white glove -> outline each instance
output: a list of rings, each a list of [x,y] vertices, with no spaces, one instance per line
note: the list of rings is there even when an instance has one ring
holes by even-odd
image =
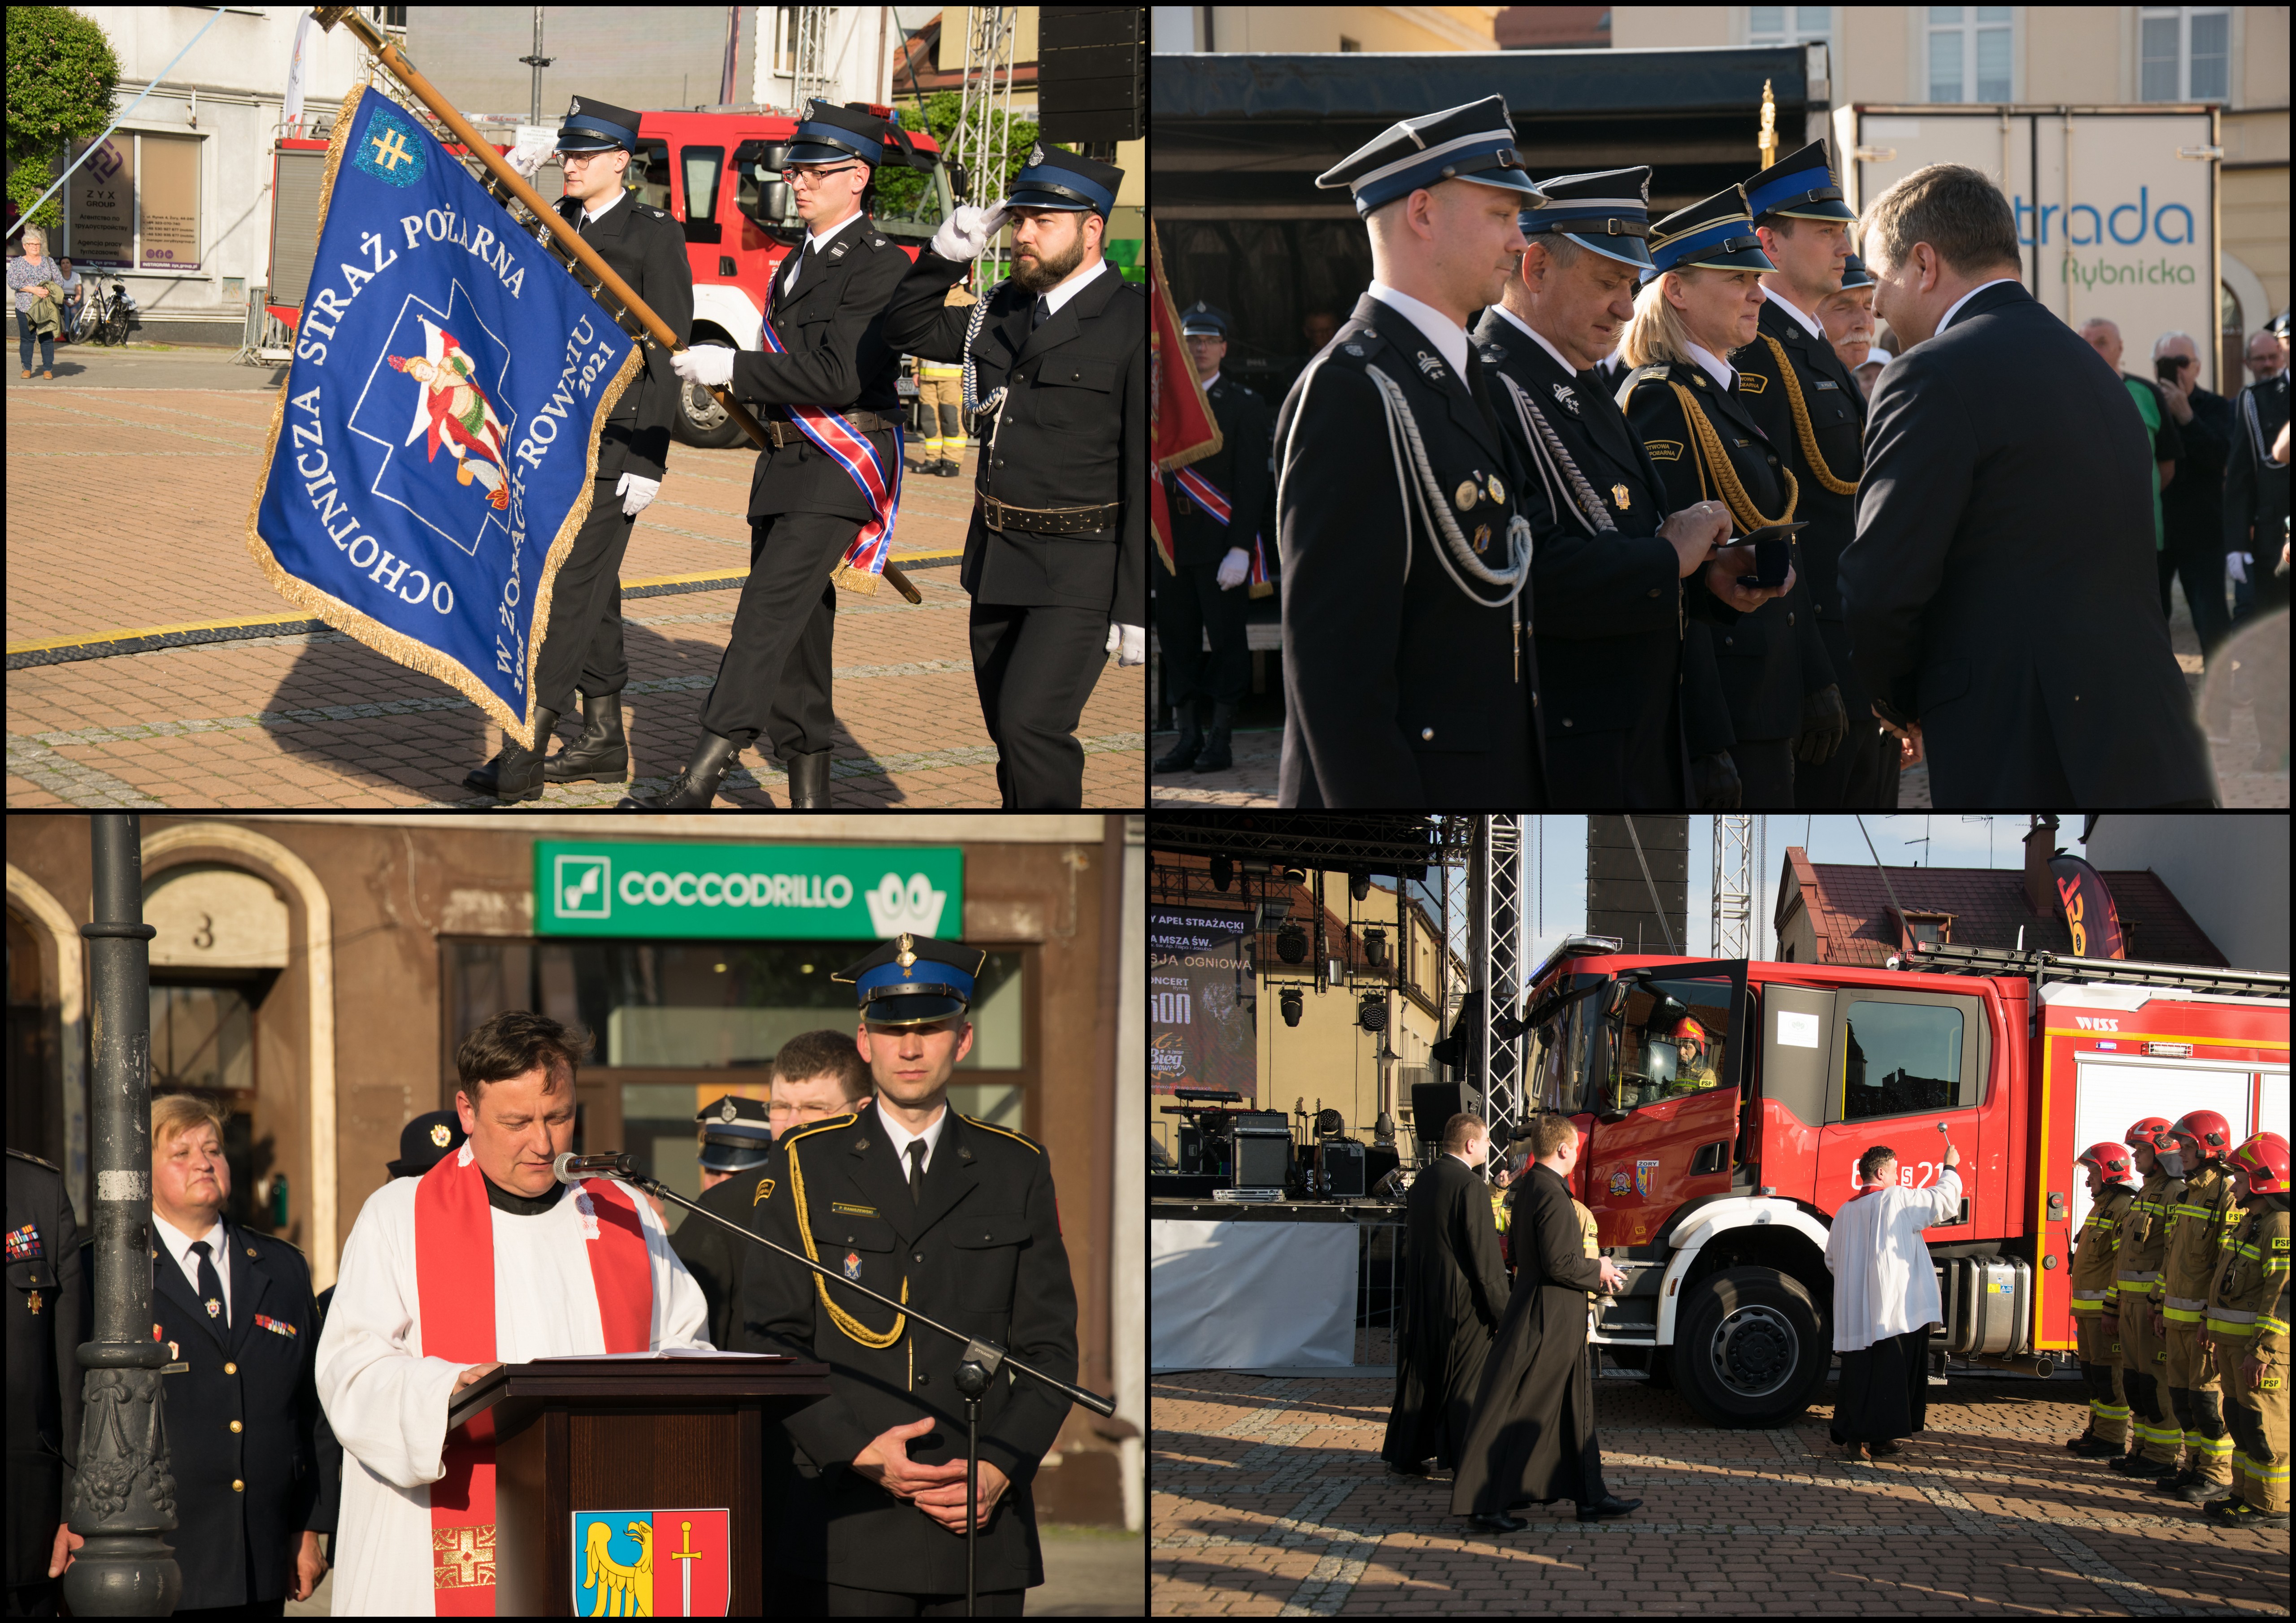
[[[735,351],[727,347],[718,345],[703,345],[678,352],[672,356],[673,369],[681,379],[708,387],[724,387],[729,384]]]
[[[2235,552],[2228,553],[2226,560],[2226,573],[2234,582],[2246,584],[2249,579],[2245,566],[2251,561],[2251,554]]]
[[[516,145],[507,156],[508,163],[521,177],[530,181],[537,171],[552,154],[554,149],[550,144],[537,143]]]
[[[654,498],[660,488],[660,481],[644,478],[626,471],[620,477],[616,493],[623,498],[623,513],[635,518]]]
[[[1119,667],[1142,665],[1145,660],[1145,630],[1144,627],[1127,626],[1111,623],[1104,652],[1117,655]]]
[[[942,223],[931,242],[931,250],[939,257],[953,262],[967,262],[980,256],[1005,220],[1005,209],[1001,202],[984,209],[974,205],[960,205]]]
[[[1218,586],[1224,590],[1232,589],[1243,582],[1249,574],[1250,558],[1244,549],[1235,546],[1227,552],[1218,569],[1216,577]]]

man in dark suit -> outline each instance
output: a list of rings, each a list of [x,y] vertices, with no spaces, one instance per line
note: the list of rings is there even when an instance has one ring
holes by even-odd
[[[2182,451],[2176,479],[2161,491],[2165,543],[2159,561],[2163,613],[2170,612],[2170,579],[2180,575],[2196,634],[2210,661],[2229,629],[2223,569],[2223,500],[2226,465],[2235,430],[2233,401],[2200,386],[2200,361],[2194,340],[2185,332],[2163,333],[2152,348],[2161,402],[2177,426]]]
[[[741,1223],[765,1187],[757,1177],[768,1158],[774,1141],[764,1102],[727,1094],[697,1111],[701,1193],[697,1204],[729,1222]],[[738,1274],[750,1243],[733,1235],[718,1224],[687,1213],[671,1240],[672,1247],[699,1284],[709,1308],[709,1338],[713,1346],[726,1347]]]
[[[63,1525],[64,1485],[78,1455],[83,1382],[75,1350],[91,1333],[91,1293],[74,1214],[60,1169],[39,1159],[10,1148],[7,1152],[5,1206],[7,1291],[7,1604],[9,1616],[54,1615],[57,1586],[49,1570],[62,1570],[71,1537]]]
[[[1404,1323],[1398,1347],[1396,1388],[1382,1455],[1400,1475],[1424,1475],[1430,1455],[1444,1469],[1452,1469],[1463,1447],[1486,1356],[1505,1313],[1510,1287],[1490,1193],[1477,1174],[1489,1150],[1487,1127],[1480,1117],[1455,1114],[1440,1129],[1443,1152],[1414,1180],[1406,1197],[1406,1270],[1403,1285]]]
[[[1755,567],[1748,551],[1713,552],[1729,530],[1723,503],[1698,503],[1669,514],[1665,486],[1595,368],[1632,315],[1634,286],[1651,262],[1645,245],[1649,168],[1638,168],[1541,180],[1542,199],[1518,217],[1529,245],[1499,302],[1488,308],[1473,333],[1501,421],[1524,468],[1536,471],[1547,499],[1535,527],[1534,583],[1540,609],[1536,635],[1553,805],[1679,808],[1734,799],[1736,779],[1726,753],[1688,760],[1682,731],[1683,688],[1693,680],[1712,692],[1717,681],[1708,642],[1685,643],[1689,616],[1730,622],[1765,599],[1736,578]]]
[[[772,444],[758,452],[750,491],[751,563],[716,681],[701,713],[701,731],[685,768],[661,795],[625,799],[625,807],[706,809],[740,752],[763,732],[787,770],[791,807],[827,809],[834,724],[831,696],[837,574],[866,542],[889,550],[902,467],[898,433],[899,351],[885,339],[885,308],[908,263],[865,211],[873,174],[885,156],[882,119],[814,102],[783,161],[808,236],[777,266],[767,288],[763,348],[752,352],[705,344],[672,358],[676,376],[708,388],[727,386],[737,399],[775,407],[766,425]]]
[[[2290,504],[2289,466],[2272,458],[2273,443],[2290,418],[2289,376],[2287,365],[2288,315],[2284,312],[2251,348],[2252,370],[2258,350],[2277,348],[2279,369],[2243,389],[2235,406],[2235,431],[2226,468],[2224,497],[2224,545],[2227,569],[2240,584],[2238,626],[2284,609],[2289,601],[2289,578],[2277,567],[2286,544]],[[2284,684],[2269,672],[2253,693],[2260,749],[2252,769],[2269,772],[2282,766],[2288,742],[2287,694]]]
[[[1199,300],[1182,315],[1184,340],[1221,434],[1221,448],[1211,455],[1166,474],[1177,572],[1156,571],[1153,597],[1168,691],[1177,714],[1178,737],[1172,750],[1153,763],[1156,772],[1225,770],[1233,765],[1230,733],[1250,671],[1244,611],[1249,595],[1273,592],[1266,567],[1274,539],[1259,529],[1268,503],[1270,425],[1267,406],[1255,391],[1220,374],[1228,337],[1226,314]],[[1206,699],[1213,705],[1209,737],[1201,729],[1197,707]]]
[[[217,1117],[193,1095],[171,1094],[152,1102],[152,1246],[154,1334],[168,1346],[163,1393],[179,1526],[169,1540],[184,1579],[176,1616],[204,1612],[279,1616],[287,1599],[308,1600],[326,1569],[317,1525],[320,1492],[316,1431],[321,1414],[312,1371],[319,1326],[308,1263],[292,1244],[222,1220],[229,1178]]]
[[[1921,729],[1936,803],[1979,809],[2062,803],[2109,808],[2214,805],[2215,779],[2158,602],[2149,446],[2122,383],[2082,339],[2022,289],[2016,231],[2008,201],[1983,174],[1959,165],[1931,165],[1898,181],[1868,211],[1864,257],[1877,282],[1876,311],[1908,347],[1883,373],[1873,399],[1857,537],[1841,558],[1840,580],[1854,660],[1892,727]]]
[[[857,1045],[872,1069],[876,1097],[859,1110],[788,1132],[776,1146],[748,1220],[756,1232],[965,1333],[996,1340],[1032,1366],[1062,1381],[1074,1381],[1076,1301],[1046,1152],[1034,1140],[949,1109],[947,1084],[972,1042],[968,1013],[980,950],[905,934],[832,978],[856,985],[862,1020]],[[784,1432],[798,1452],[792,1477],[768,1476],[771,1561],[798,1584],[823,1583],[826,1595],[795,1595],[791,1615],[868,1616],[955,1615],[966,1589],[964,1407],[955,1381],[964,1346],[762,1251],[743,1262],[732,1346],[827,1362],[831,1395],[786,1419]],[[1067,1416],[1069,1400],[1029,1380],[996,1380],[980,1406],[976,1547],[980,1614],[1021,1616],[1025,1591],[1045,1581],[1029,1483]]]
[[[983,443],[974,509],[959,578],[972,598],[972,653],[985,726],[999,750],[997,777],[1004,809],[1073,808],[1081,804],[1084,750],[1074,732],[1109,653],[1123,667],[1145,662],[1147,572],[1146,302],[1143,287],[1124,282],[1102,250],[1122,170],[1040,142],[996,209],[959,208],[902,282],[887,316],[890,342],[921,357],[964,361],[966,406]],[[1013,223],[1014,274],[971,309],[947,307],[943,298],[1009,215]]]
[[[1810,611],[1827,653],[1833,681],[1804,692],[1802,724],[1795,741],[1794,805],[1799,808],[1863,807],[1878,803],[1886,770],[1894,792],[1897,752],[1871,711],[1871,700],[1852,672],[1836,583],[1839,556],[1853,537],[1866,402],[1828,338],[1818,311],[1822,300],[1841,289],[1854,213],[1843,201],[1821,140],[1743,181],[1758,238],[1777,270],[1760,278],[1764,296],[1755,341],[1736,357],[1741,401],[1793,469],[1800,494],[1795,515],[1809,524],[1799,537]]]
[[[636,517],[654,497],[664,472],[679,387],[667,351],[650,342],[642,346],[646,368],[627,386],[601,430],[589,512],[554,582],[550,617],[536,672],[537,741],[543,747],[558,717],[570,711],[578,686],[583,698],[584,732],[548,760],[512,742],[466,777],[467,787],[511,801],[539,799],[545,782],[617,781],[627,775],[628,753],[618,695],[628,681],[619,607],[619,572]],[[693,283],[684,231],[668,213],[629,195],[624,181],[637,144],[638,113],[578,95],[562,122],[557,145],[567,182],[556,210],[683,341],[693,317]],[[512,161],[529,176],[544,154],[528,148]]]
[[[1471,312],[1496,300],[1525,246],[1515,216],[1539,195],[1520,166],[1504,100],[1496,97],[1397,124],[1316,179],[1319,188],[1349,187],[1369,233],[1375,279],[1332,342],[1312,360],[1285,400],[1275,428],[1286,720],[1278,803],[1297,807],[1428,807],[1538,808],[1548,803],[1530,627],[1531,509],[1521,505],[1520,478],[1464,324]]]

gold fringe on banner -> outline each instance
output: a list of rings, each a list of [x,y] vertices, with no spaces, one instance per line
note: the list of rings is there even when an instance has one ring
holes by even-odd
[[[451,687],[467,698],[524,749],[537,751],[545,746],[535,725],[534,679],[547,626],[555,578],[591,509],[601,432],[607,418],[643,364],[640,340],[633,340],[633,348],[603,393],[590,428],[585,474],[579,494],[563,523],[543,553],[524,676],[524,710],[512,710],[468,666],[374,619],[280,566],[258,527],[293,380],[292,365],[279,391],[247,522],[248,550],[271,586],[286,601],[398,663]],[[334,186],[360,99],[372,82],[374,63],[370,58],[360,79],[350,88],[335,121],[323,180],[315,242],[323,238]]]

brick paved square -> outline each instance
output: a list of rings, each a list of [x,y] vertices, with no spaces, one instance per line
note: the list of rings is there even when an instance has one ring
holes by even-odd
[[[1594,1614],[1764,1616],[2286,1615],[2289,1535],[2220,1529],[2186,1505],[2061,1448],[2086,1421],[2076,1385],[1955,1372],[1949,1387],[1932,1389],[1927,1428],[1897,1460],[1849,1466],[1827,1440],[1832,1385],[1797,1424],[1764,1431],[1719,1431],[1699,1422],[1677,1395],[1625,1377],[1597,1381],[1597,1421],[1611,1491],[1645,1501],[1632,1517],[1581,1526],[1570,1503],[1516,1509],[1531,1525],[1513,1536],[1483,1536],[1449,1514],[1449,1473],[1421,1480],[1390,1474],[1380,1457],[1392,1380],[1210,1373],[1162,1376],[1152,1391],[1151,1608],[1154,1615]]]
[[[502,745],[500,732],[458,693],[332,631],[217,641],[12,669],[7,682],[8,807],[493,806],[460,780]],[[202,352],[98,352],[67,345],[53,381],[7,380],[7,635],[12,655],[27,644],[295,616],[250,560],[243,532],[280,373]],[[965,596],[954,568],[972,504],[969,463],[961,479],[908,478],[892,555],[909,559],[924,602],[840,594],[835,652],[838,732],[830,790],[838,807],[996,807],[996,758],[972,683]],[[740,595],[737,586],[624,599],[631,682],[622,697],[637,785],[658,789],[687,758]],[[754,451],[676,448],[660,494],[636,522],[622,572],[625,583],[746,570],[750,546],[745,511]],[[1144,805],[1144,672],[1105,665],[1079,723],[1086,807]],[[719,805],[786,805],[781,764],[752,747],[725,782]],[[628,785],[589,783],[547,788],[544,806],[610,806]]]

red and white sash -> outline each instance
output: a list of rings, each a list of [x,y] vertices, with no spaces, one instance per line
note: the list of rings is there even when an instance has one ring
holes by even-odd
[[[894,427],[894,452],[889,470],[865,436],[839,414],[820,406],[791,405],[782,407],[807,438],[849,474],[869,503],[873,516],[857,533],[832,576],[835,583],[863,593],[873,593],[888,558],[890,537],[897,518],[903,460],[901,430]],[[777,356],[788,353],[774,327],[774,306],[779,297],[779,266],[768,283],[767,305],[760,332],[765,348]]]
[[[1232,517],[1232,504],[1228,498],[1192,466],[1172,471],[1170,477],[1203,511],[1224,528],[1230,526]],[[1250,560],[1247,579],[1251,588],[1272,586],[1263,536],[1255,533],[1248,545]],[[1255,590],[1251,595],[1265,594]]]
[[[491,1213],[481,1174],[467,1144],[422,1176],[415,1199],[415,1247],[423,1355],[466,1365],[495,1362],[496,1344]],[[443,1455],[446,1474],[430,1486],[436,1615],[495,1615],[496,1441],[491,1411],[447,1433]],[[579,1183],[570,1199],[586,1199],[596,1220],[588,1256],[608,1353],[644,1352],[650,1346],[652,1309],[652,1271],[642,1223],[629,1193],[609,1180]]]

